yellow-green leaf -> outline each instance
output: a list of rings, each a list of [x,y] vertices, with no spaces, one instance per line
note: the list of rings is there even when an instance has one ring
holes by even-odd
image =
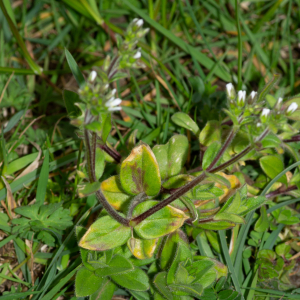
[[[101,190],[104,195],[111,206],[112,206],[117,210],[121,210],[126,206],[127,206],[132,198],[133,197],[125,193],[121,185],[120,181],[119,176],[112,176],[101,183]]]
[[[161,179],[158,164],[154,154],[148,145],[144,144],[141,144],[132,150],[130,155],[122,162],[120,173],[120,178],[122,186],[126,193],[132,195],[136,195],[144,192],[149,196],[154,196],[158,194],[160,190],[161,186]]]
[[[134,231],[142,238],[147,239],[154,239],[163,236],[172,232],[181,227],[186,219],[189,218],[180,210],[175,208],[168,205],[159,211],[150,216],[146,219],[134,227]],[[133,217],[137,216],[159,203],[160,202],[151,200],[139,204],[135,208],[133,212]]]
[[[133,255],[137,258],[140,259],[147,259],[152,257],[156,249],[157,243],[159,239],[154,239],[146,240],[134,238],[130,238],[127,242],[128,247]]]
[[[103,251],[115,248],[116,247],[125,244],[130,237],[131,231],[130,227],[127,227],[119,223],[110,216],[104,216],[91,225],[91,226],[85,234],[80,241],[79,246],[86,249],[99,251]]]

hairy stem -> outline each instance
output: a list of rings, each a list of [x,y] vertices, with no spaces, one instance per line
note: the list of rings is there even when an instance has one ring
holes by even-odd
[[[96,182],[97,180],[95,173],[95,155],[96,143],[97,135],[93,133],[92,136],[92,145],[90,142],[89,131],[85,129],[84,133],[86,146],[86,154],[88,173],[90,182]],[[120,215],[119,214],[109,203],[106,199],[101,190],[96,191],[96,196],[99,201],[106,210],[110,216],[120,223],[126,226],[129,226],[129,221],[125,218]]]
[[[100,148],[113,158],[117,163],[120,163],[122,158],[122,157],[119,152],[118,152],[114,149],[111,148],[106,145],[99,145],[98,143],[98,147]]]
[[[149,197],[144,193],[140,193],[142,194],[139,194],[133,198],[128,209],[127,215],[127,219],[131,219],[132,218],[132,214],[135,207],[140,203],[147,199]]]
[[[274,191],[267,194],[266,193],[266,198],[269,198],[284,194],[285,194],[291,191],[296,190],[297,190],[297,186],[296,185],[292,185],[294,186],[291,186],[285,189],[282,189],[282,187]]]

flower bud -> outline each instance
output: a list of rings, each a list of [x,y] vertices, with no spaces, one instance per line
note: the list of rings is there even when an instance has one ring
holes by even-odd
[[[226,83],[226,88],[227,96],[230,100],[234,100],[236,95],[234,87],[232,83],[228,83],[227,85]]]
[[[297,109],[298,108],[298,104],[295,102],[293,102],[287,109],[286,114],[289,116],[294,113]]]
[[[140,48],[133,57],[135,59],[139,59],[141,57],[141,53]]]
[[[95,79],[97,75],[97,72],[93,70],[90,74],[88,78],[88,81],[93,82]]]
[[[238,106],[243,107],[245,103],[246,95],[246,91],[238,91],[238,93],[237,102]]]
[[[267,120],[270,114],[270,109],[266,108],[265,107],[262,111],[261,116],[260,118],[262,123],[265,123]]]

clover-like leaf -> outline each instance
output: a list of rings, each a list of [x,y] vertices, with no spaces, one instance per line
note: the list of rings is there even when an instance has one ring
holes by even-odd
[[[147,196],[154,196],[158,194],[160,190],[161,186],[161,180],[160,176],[159,167],[155,156],[149,146],[145,144],[141,144],[132,150],[130,154],[122,163],[120,173],[120,179],[122,186],[126,193],[132,195],[136,195],[144,192]]]
[[[162,180],[169,178],[176,175],[180,173],[186,161],[188,153],[189,143],[187,137],[183,135],[174,135],[169,141],[169,142],[164,145],[158,145],[154,146],[153,151],[158,163],[161,177]]]
[[[130,237],[131,232],[130,227],[127,227],[121,224],[109,216],[105,216],[95,221],[91,226],[85,234],[80,241],[79,246],[90,250],[103,251],[115,248],[116,247],[125,244]]]
[[[142,238],[147,239],[154,239],[165,235],[170,233],[174,231],[182,226],[184,222],[188,217],[180,210],[168,205],[150,216],[134,227],[134,231]],[[134,208],[133,215],[134,217],[139,215],[146,211],[160,202],[156,201],[150,200],[139,204]]]
[[[154,239],[146,240],[134,238],[130,238],[127,242],[128,247],[133,255],[137,258],[140,259],[144,259],[151,258],[155,252],[158,240],[159,239]]]
[[[101,189],[103,194],[106,198],[107,200],[110,204],[112,206],[117,210],[121,210],[129,204],[132,197],[131,195],[126,194],[121,185],[120,181],[119,176],[112,176],[101,183]]]

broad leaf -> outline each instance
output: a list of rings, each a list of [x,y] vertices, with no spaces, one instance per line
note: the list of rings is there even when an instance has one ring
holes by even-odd
[[[93,271],[88,270],[87,268],[83,267],[77,272],[75,282],[75,292],[77,297],[82,297],[91,295],[94,293],[101,287],[105,280],[105,277],[101,278],[95,275]]]
[[[115,248],[116,247],[125,244],[130,237],[131,231],[130,227],[127,227],[121,224],[109,216],[104,216],[91,225],[91,226],[80,241],[79,246],[90,250],[103,251]]]
[[[105,166],[105,156],[104,152],[100,148],[96,148],[96,152],[95,167],[95,173],[97,180],[99,180],[103,174]]]
[[[269,222],[266,209],[265,206],[262,206],[260,210],[260,216],[258,220],[256,222],[254,227],[255,231],[259,232],[263,232],[267,231],[267,230],[269,226]]]
[[[220,142],[221,140],[221,133],[220,122],[216,121],[208,121],[204,128],[202,130],[200,134],[199,139],[200,143],[205,146],[209,146],[211,144],[216,141]]]
[[[134,227],[134,231],[142,238],[147,239],[154,239],[163,236],[172,232],[181,227],[186,219],[189,218],[182,211],[168,205],[157,212],[150,216]],[[133,212],[133,218],[141,214],[160,202],[150,200],[145,202],[138,204],[135,208]]]
[[[161,178],[163,180],[171,177],[176,175],[180,173],[186,161],[188,152],[189,144],[187,137],[182,135],[174,135],[167,144],[163,145],[157,145],[153,148],[153,152],[157,160],[159,167]]]
[[[158,291],[167,299],[169,300],[173,300],[173,298],[172,294],[170,290],[167,286],[167,272],[161,272],[156,275],[153,282]]]
[[[111,275],[112,280],[118,284],[119,285],[128,289],[139,291],[145,291],[149,289],[149,279],[145,272],[140,269],[141,268],[137,268],[133,270],[119,275]]]
[[[130,195],[136,195],[141,193],[145,193],[149,196],[154,196],[158,194],[160,190],[161,186],[161,180],[159,171],[159,167],[155,156],[149,146],[145,144],[141,144],[132,150],[130,155],[122,162],[120,173],[120,178],[123,189]]]
[[[129,204],[132,197],[131,195],[126,194],[121,185],[119,178],[119,176],[112,176],[101,183],[101,189],[108,202],[116,209],[121,210]]]
[[[276,155],[267,155],[269,156],[264,156],[260,158],[260,163],[261,167],[267,176],[268,176],[272,179],[278,175],[278,174],[284,170],[284,165],[281,159]],[[287,181],[286,174],[284,174],[278,181],[283,183],[287,185]]]

